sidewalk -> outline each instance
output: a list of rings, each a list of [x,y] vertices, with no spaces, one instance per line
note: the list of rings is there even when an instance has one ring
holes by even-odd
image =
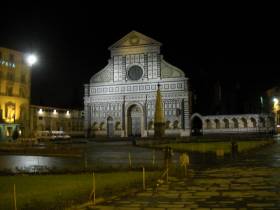
[[[150,187],[146,192],[139,193],[134,197],[121,199],[117,198],[109,202],[99,205],[88,207],[88,209],[101,210],[119,209],[120,210],[176,210],[232,210],[280,210],[280,180],[276,177],[280,177],[280,168],[275,168],[255,167],[249,168],[229,167],[226,168],[207,170],[200,173],[190,182],[186,182],[183,180],[172,177],[168,185],[162,185],[155,194]]]

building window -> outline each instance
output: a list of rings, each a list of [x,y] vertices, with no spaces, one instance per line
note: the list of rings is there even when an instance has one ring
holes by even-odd
[[[11,54],[10,53],[9,58],[10,63],[14,63],[15,59],[14,61],[14,56],[15,55]]]
[[[24,89],[21,87],[20,90],[20,97],[21,97],[25,98],[26,96]]]
[[[13,81],[14,81],[15,77],[14,73],[10,71],[8,71],[7,79]]]
[[[22,74],[21,77],[21,83],[26,83],[26,78],[24,74]]]
[[[9,55],[9,60],[8,65],[10,68],[14,68],[15,66],[14,62],[15,63],[14,55],[12,54]]]
[[[12,86],[8,86],[7,89],[7,95],[9,96],[13,96],[13,87]]]

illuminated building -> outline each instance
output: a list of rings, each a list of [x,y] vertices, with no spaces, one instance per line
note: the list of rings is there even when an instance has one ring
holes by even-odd
[[[38,137],[42,131],[63,131],[67,134],[74,136],[83,136],[84,132],[84,128],[83,125],[84,121],[83,116],[83,111],[70,109],[55,108],[53,107],[40,106],[30,105],[30,112],[31,116],[30,121],[30,128],[32,132],[32,136]]]
[[[31,72],[29,66],[34,63],[35,56],[27,56],[17,51],[4,48],[0,48],[0,140],[11,139],[16,130],[17,130],[22,137],[36,136],[38,132],[46,130],[51,131],[56,131],[60,130],[64,131],[68,134],[75,136],[83,134],[83,112],[78,110],[72,110],[38,106],[30,105]],[[29,65],[28,65],[25,61],[29,62]]]
[[[24,136],[29,135],[29,115],[30,93],[31,77],[30,73],[30,69],[25,62],[24,54],[20,53],[20,52],[4,48],[0,48],[0,139],[7,137],[11,137],[16,129]]]
[[[190,132],[189,125],[189,103],[188,80],[183,71],[165,61],[160,51],[161,43],[136,31],[132,31],[114,44],[109,48],[111,55],[107,66],[91,77],[90,83],[85,85],[85,95],[84,99],[85,111],[85,125],[86,135],[107,136],[119,136],[123,137],[132,136],[140,136],[142,137],[154,135],[154,121],[157,87],[159,83],[163,104],[165,123],[165,135],[188,136]]]

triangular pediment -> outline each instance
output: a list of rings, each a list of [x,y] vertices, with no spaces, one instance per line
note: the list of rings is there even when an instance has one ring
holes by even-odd
[[[117,48],[129,47],[140,46],[161,46],[161,43],[147,36],[136,31],[132,31],[129,33],[121,39],[109,47],[109,50]]]

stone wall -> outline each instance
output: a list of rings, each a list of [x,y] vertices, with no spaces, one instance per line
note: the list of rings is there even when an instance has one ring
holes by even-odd
[[[216,134],[239,133],[267,133],[274,132],[275,128],[274,117],[270,114],[254,114],[220,115],[213,115],[203,116],[197,113],[196,113],[191,116],[192,132],[193,134],[195,129],[194,122],[195,118],[201,121],[202,125],[200,129],[200,133],[204,135],[205,134]]]

